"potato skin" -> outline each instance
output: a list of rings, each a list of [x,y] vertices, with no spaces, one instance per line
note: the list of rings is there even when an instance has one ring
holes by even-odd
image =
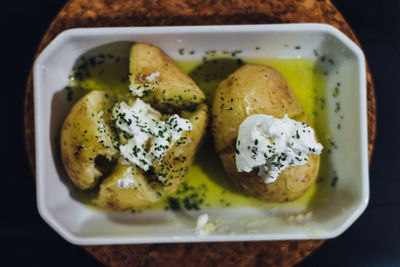
[[[302,196],[313,183],[314,183],[318,173],[319,167],[319,155],[309,154],[309,160],[305,165],[299,166],[289,167],[280,174],[275,182],[266,184],[262,178],[257,175],[257,171],[253,171],[248,173],[244,172],[237,172],[235,157],[237,155],[234,153],[228,153],[220,154],[220,157],[226,172],[233,182],[251,196],[267,202],[285,202],[294,200]],[[301,180],[297,179],[302,176]]]
[[[236,141],[240,124],[249,116],[255,114],[267,114],[281,119],[286,113],[290,118],[308,123],[307,117],[304,113],[301,105],[287,82],[280,72],[269,66],[258,64],[246,64],[237,70],[221,83],[217,89],[212,108],[212,131],[214,138],[216,151],[219,155],[225,170],[233,182],[247,193],[259,199],[269,202],[284,202],[294,200],[302,196],[315,181],[318,173],[320,156],[309,154],[310,161],[302,166],[289,167],[280,174],[275,182],[266,184],[262,178],[258,176],[256,169],[249,173],[237,171],[235,156]]]
[[[110,161],[116,156],[117,152],[112,143],[112,132],[108,126],[104,121],[105,117],[100,113],[111,106],[114,100],[107,98],[105,92],[95,91],[91,91],[77,102],[73,107],[64,122],[62,128],[60,141],[61,149],[61,157],[66,170],[69,176],[76,186],[81,189],[88,189],[94,187],[97,183],[98,179],[103,175],[102,170],[96,166],[95,160],[98,155],[102,155]],[[99,131],[99,126],[100,122],[105,127],[105,131]]]

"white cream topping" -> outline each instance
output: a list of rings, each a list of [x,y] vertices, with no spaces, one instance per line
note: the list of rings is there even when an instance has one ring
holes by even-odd
[[[155,72],[150,75],[146,77],[146,79],[148,82],[152,82],[156,81],[156,78],[160,76],[160,72],[156,71],[158,72]]]
[[[125,178],[121,178],[117,180],[117,187],[121,188],[122,189],[127,189],[132,188],[136,185],[136,181],[134,180],[132,176],[126,176]],[[131,173],[132,171],[132,167],[128,167],[125,173]]]
[[[104,123],[104,121],[103,117],[104,113],[103,111],[99,111],[97,114],[97,117],[96,124],[98,132],[102,134],[97,137],[97,142],[102,144],[107,148],[112,147],[112,140],[111,140],[105,136],[109,136],[106,126]],[[112,151],[108,150],[107,150],[106,154],[111,155],[113,154]]]
[[[134,95],[140,97],[146,96],[147,95],[155,89],[155,85],[151,84],[131,84],[129,88],[129,91]],[[148,76],[144,77],[146,81],[150,83],[154,83],[154,81],[157,85],[157,80],[156,78],[160,76],[160,72],[156,71]],[[144,75],[140,77],[142,79]]]
[[[286,115],[281,119],[276,118],[272,116],[261,114],[256,114],[248,117],[240,124],[236,147],[236,164],[239,172],[250,172],[255,168],[259,169],[258,175],[264,179],[265,183],[270,183],[275,182],[280,173],[286,168],[291,166],[305,165],[309,159],[307,154],[320,154],[323,148],[321,144],[316,141],[313,128],[302,122],[298,122],[291,119]]]
[[[118,179],[117,184],[118,187],[122,189],[126,189],[133,188],[136,183],[134,179],[131,177],[124,177],[126,178]]]
[[[208,214],[203,214],[199,216],[197,220],[197,224],[195,230],[197,235],[202,236],[207,235],[212,232],[214,232],[216,228],[215,225],[209,222],[209,218]]]
[[[114,106],[113,111],[113,116],[116,120],[116,125],[121,131],[120,139],[125,141],[119,147],[121,156],[131,164],[134,164],[145,171],[150,169],[156,159],[160,163],[166,152],[174,143],[180,139],[183,132],[192,130],[192,125],[189,120],[184,119],[175,114],[172,115],[165,120],[161,120],[161,114],[150,106],[138,98],[131,107],[126,102],[122,102]]]
[[[99,116],[99,118],[101,119],[97,120],[96,125],[98,128],[97,128],[100,133],[107,133],[107,131],[102,119],[103,118]]]

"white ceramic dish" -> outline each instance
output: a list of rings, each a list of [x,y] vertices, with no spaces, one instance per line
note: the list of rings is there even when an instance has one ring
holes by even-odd
[[[36,150],[37,201],[40,214],[51,227],[71,243],[83,245],[129,243],[192,242],[215,241],[311,239],[336,237],[348,228],[366,208],[369,198],[367,138],[366,75],[364,56],[360,48],[342,33],[332,26],[321,24],[283,24],[275,25],[152,27],[74,29],[61,33],[44,49],[34,64],[34,87]],[[330,156],[330,164],[334,166],[340,179],[323,208],[316,209],[310,208],[313,214],[312,218],[305,224],[291,223],[275,209],[269,210],[246,207],[238,209],[218,209],[196,212],[151,211],[138,214],[110,212],[104,212],[89,208],[74,198],[74,190],[68,180],[59,158],[57,141],[62,123],[70,107],[65,100],[65,88],[68,84],[68,77],[75,62],[79,56],[91,49],[117,41],[131,41],[151,43],[164,49],[170,56],[182,59],[192,59],[201,57],[202,52],[209,50],[243,50],[242,57],[274,57],[283,58],[304,57],[315,58],[313,50],[318,50],[328,57],[335,58],[335,65],[323,63],[328,73],[327,88],[332,88],[340,79],[342,87],[340,97],[342,114],[346,114],[340,131],[332,126],[332,135],[339,148]],[[203,236],[196,235],[194,230],[197,216],[205,211],[210,215],[210,221],[216,224],[217,230],[209,235]],[[339,119],[333,111],[335,100],[327,98],[328,114],[330,124],[335,125]],[[178,49],[182,47],[189,47],[197,51],[195,55],[179,56]],[[128,46],[122,45],[110,46],[114,53],[126,55]],[[263,46],[262,54],[254,50],[254,46]],[[292,49],[294,45],[301,46],[301,49]],[[292,48],[288,49],[288,43]]]

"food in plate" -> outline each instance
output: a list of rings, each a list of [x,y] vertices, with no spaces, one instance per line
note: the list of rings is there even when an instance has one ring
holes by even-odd
[[[221,83],[217,89],[212,108],[212,131],[214,138],[216,151],[220,158],[225,170],[232,181],[247,193],[259,199],[269,202],[284,202],[294,200],[302,196],[315,181],[318,174],[322,146],[316,140],[315,134],[301,105],[287,82],[280,72],[273,68],[262,64],[246,64],[237,70]]]
[[[203,137],[208,119],[208,110],[203,93],[190,78],[177,67],[171,58],[158,48],[147,44],[136,43],[132,46],[130,56],[130,80],[129,93],[124,94],[100,91],[92,91],[80,99],[73,107],[64,122],[61,134],[61,150],[62,160],[69,176],[77,187],[84,190],[93,189],[93,203],[100,207],[117,210],[134,209],[147,206],[176,191],[182,182]]]
[[[201,103],[205,102],[205,96],[203,92],[194,82],[191,78],[180,69],[170,57],[157,47],[145,44],[138,43],[132,47],[130,55],[130,91],[135,95],[139,96],[145,101],[151,103],[153,107],[162,110],[172,111],[177,108],[182,109],[191,109]]]

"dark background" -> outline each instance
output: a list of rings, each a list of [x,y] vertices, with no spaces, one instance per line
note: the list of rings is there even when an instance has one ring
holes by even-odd
[[[396,156],[400,146],[400,130],[397,107],[400,95],[400,1],[387,1],[335,0],[334,2],[354,30],[361,43],[372,71],[376,89],[378,117],[378,127],[376,143],[370,170],[371,199],[368,208],[352,227],[339,237],[328,241],[310,257],[299,265],[304,266],[367,266],[400,266],[400,176],[400,156]],[[9,1],[1,6],[1,23],[2,69],[0,76],[3,94],[3,100],[1,104],[1,145],[3,158],[0,200],[4,206],[0,216],[0,237],[3,247],[0,251],[0,265],[6,261],[12,262],[12,266],[45,266],[49,265],[60,266],[100,266],[97,262],[80,248],[66,242],[41,219],[37,211],[34,179],[28,165],[23,134],[23,100],[27,76],[32,64],[34,54],[41,38],[51,21],[64,4],[64,0],[25,1]]]

